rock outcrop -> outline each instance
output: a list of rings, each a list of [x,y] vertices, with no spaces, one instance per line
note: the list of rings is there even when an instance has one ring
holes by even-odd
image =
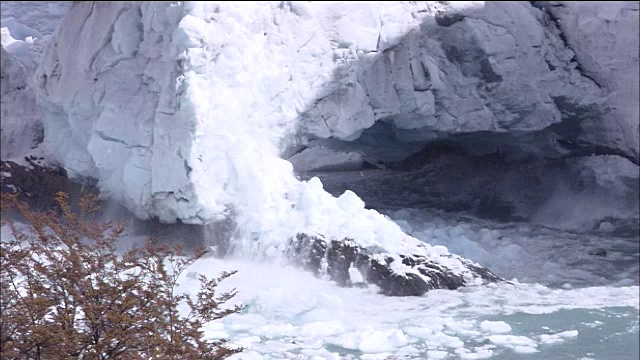
[[[420,255],[383,253],[378,249],[367,249],[360,246],[352,239],[326,240],[321,236],[310,236],[306,234],[298,234],[290,240],[288,254],[293,262],[319,276],[324,276],[334,281],[340,286],[356,286],[360,284],[374,284],[380,288],[381,293],[391,296],[420,296],[432,289],[445,289],[454,290],[470,283],[483,283],[501,281],[502,279],[487,269],[468,260],[449,254],[448,257],[454,257],[461,261],[466,270],[455,272],[439,263]]]

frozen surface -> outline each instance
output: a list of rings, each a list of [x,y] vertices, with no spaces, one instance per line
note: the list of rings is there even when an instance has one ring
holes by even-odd
[[[416,209],[389,212],[398,224],[370,209],[351,190],[332,198],[317,179],[298,181],[280,154],[306,137],[355,143],[376,125],[393,132],[394,142],[410,144],[393,150],[402,158],[421,148],[412,144],[455,135],[495,135],[468,143],[471,153],[485,154],[514,147],[525,153],[566,155],[583,145],[604,147],[604,152],[619,153],[638,163],[638,3],[554,3],[540,10],[527,3],[337,3],[174,3],[152,2],[75,3],[2,1],[2,158],[20,157],[38,143],[43,114],[46,154],[75,176],[96,178],[103,192],[126,206],[141,218],[157,217],[166,222],[206,223],[232,219],[232,235],[251,254],[272,260],[275,264],[203,259],[191,271],[215,275],[221,270],[241,270],[227,285],[240,289],[238,301],[248,305],[246,311],[206,328],[209,337],[227,337],[248,349],[240,359],[405,358],[463,359],[570,358],[625,360],[638,358],[638,242],[618,232],[618,224],[603,220],[593,234],[558,231],[535,225],[499,224]],[[322,234],[328,238],[354,237],[361,246],[421,254],[463,273],[457,258],[442,257],[452,251],[491,267],[505,277],[548,285],[513,283],[451,291],[434,291],[423,297],[385,298],[374,288],[346,289],[277,262],[284,241],[298,232]],[[586,158],[583,172],[602,188],[620,188],[621,178],[638,178],[636,165]],[[353,151],[309,149],[299,154],[299,164],[309,169],[357,167],[361,160]],[[372,141],[370,146],[385,154],[389,142]],[[193,278],[182,278],[182,290],[195,291]],[[36,106],[35,87],[44,112]],[[56,22],[70,8],[59,29]],[[597,255],[605,242],[606,257]],[[350,277],[362,276],[352,269]]]

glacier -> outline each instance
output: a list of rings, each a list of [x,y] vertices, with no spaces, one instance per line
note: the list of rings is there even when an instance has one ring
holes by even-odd
[[[389,123],[400,142],[411,143],[468,134],[483,134],[479,141],[460,140],[478,155],[502,150],[557,157],[581,150],[620,154],[638,162],[637,82],[624,81],[638,71],[637,36],[622,36],[618,28],[637,28],[637,4],[621,2],[605,8],[550,4],[544,12],[528,3],[466,3],[445,5],[437,3],[382,3],[362,4],[286,2],[237,4],[165,3],[74,4],[51,39],[36,75],[36,91],[45,112],[45,145],[50,154],[74,176],[98,179],[102,191],[124,204],[140,218],[158,217],[163,222],[205,223],[235,214],[257,214],[250,222],[270,213],[286,214],[298,186],[290,165],[280,157],[291,145],[322,144],[323,139],[353,142],[377,122]],[[617,27],[599,38],[576,31],[565,34],[553,23],[555,18],[602,27],[613,18]]]
[[[206,240],[239,256],[199,259],[180,280],[179,292],[198,292],[197,275],[239,270],[222,289],[238,288],[237,303],[246,305],[245,312],[207,324],[204,336],[247,348],[235,359],[379,359],[400,358],[585,359],[630,360],[638,358],[638,246],[638,2],[330,2],[210,3],[115,2],[2,2],[0,191],[18,192],[39,209],[50,210],[52,193],[63,189],[74,197],[86,190],[103,194],[104,219],[127,222],[123,247],[151,236],[191,246],[190,240]],[[508,281],[497,281],[474,260]],[[382,295],[421,295],[400,299]],[[2,241],[11,233],[3,226]]]
[[[353,240],[359,249],[397,258],[399,253],[425,257],[461,274],[469,270],[468,263],[442,247],[432,247],[407,234],[395,223],[367,205],[351,191],[330,196],[319,179],[298,180],[297,171],[355,168],[410,158],[431,141],[450,140],[475,156],[499,153],[512,158],[562,158],[595,154],[621,156],[638,165],[637,84],[627,78],[638,74],[637,39],[637,4],[629,2],[583,6],[563,2],[461,3],[419,2],[340,3],[290,2],[249,3],[149,2],[95,3],[72,3],[59,25],[44,42],[32,38],[52,30],[30,18],[27,26],[5,21],[22,40],[13,40],[11,31],[3,30],[2,74],[11,74],[10,81],[3,81],[3,109],[28,108],[35,113],[3,122],[3,158],[16,158],[41,143],[47,158],[62,167],[74,179],[97,185],[102,196],[122,204],[138,218],[198,225],[231,224],[224,237],[233,238],[234,246],[266,258],[286,252],[287,240],[302,236],[321,236],[325,242]],[[18,52],[17,42],[32,55]],[[34,141],[14,143],[16,138]]]

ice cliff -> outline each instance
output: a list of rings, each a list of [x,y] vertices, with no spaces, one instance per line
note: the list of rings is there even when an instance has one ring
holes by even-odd
[[[400,140],[414,141],[464,134],[493,134],[495,139],[474,144],[478,153],[491,153],[499,147],[516,147],[519,151],[545,154],[568,153],[575,147],[597,147],[638,160],[637,81],[638,65],[638,4],[627,2],[582,6],[560,3],[466,3],[446,5],[435,3],[321,3],[287,2],[237,4],[226,3],[74,3],[52,38],[36,75],[38,96],[46,111],[46,148],[72,174],[99,179],[100,187],[142,217],[156,216],[165,221],[205,222],[239,210],[267,214],[275,206],[288,207],[285,194],[295,187],[290,165],[279,156],[295,132],[304,141],[327,138],[353,141],[377,122],[390,124]]]
[[[50,2],[44,1],[39,3],[12,1],[3,1],[0,6],[1,10],[0,26],[1,30],[0,81],[1,88],[0,95],[2,124],[0,153],[2,159],[17,159],[28,153],[43,140],[43,110],[37,105],[33,75],[37,68],[45,45],[50,36],[65,13],[69,5],[64,2]]]
[[[74,2],[50,38],[34,78],[26,76],[35,66],[16,53],[12,55],[3,32],[2,73],[13,78],[3,80],[3,148],[15,138],[33,138],[41,122],[10,117],[5,126],[5,110],[33,102],[34,88],[40,107],[25,119],[42,119],[46,153],[75,177],[96,180],[102,194],[120,202],[140,218],[197,224],[233,221],[232,237],[245,239],[247,247],[267,247],[261,252],[278,250],[282,241],[300,234],[321,235],[329,239],[353,239],[360,247],[393,253],[408,252],[436,258],[449,253],[423,246],[348,191],[337,199],[325,193],[318,179],[303,183],[295,178],[291,162],[308,171],[315,163],[328,168],[356,168],[366,161],[401,160],[418,151],[425,142],[451,138],[476,155],[502,152],[513,158],[616,154],[638,163],[638,3],[630,2],[584,4],[557,2],[461,2],[387,2],[365,3],[327,2]],[[464,269],[455,257],[442,260],[449,268]],[[26,151],[14,146],[6,158]]]

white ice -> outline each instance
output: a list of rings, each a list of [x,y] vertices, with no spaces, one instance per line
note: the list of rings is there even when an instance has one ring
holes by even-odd
[[[230,338],[232,343],[247,347],[246,352],[235,359],[374,359],[402,358],[406,359],[441,358],[479,359],[503,356],[513,358],[519,353],[545,352],[551,347],[569,344],[581,335],[576,326],[584,326],[567,320],[565,327],[522,333],[519,324],[494,319],[515,314],[543,315],[569,309],[599,309],[604,312],[609,307],[629,307],[638,310],[638,286],[619,287],[591,287],[572,290],[552,289],[536,284],[506,283],[461,291],[434,290],[422,297],[397,298],[378,295],[376,289],[341,288],[293,268],[231,260],[201,259],[189,271],[212,276],[222,270],[238,269],[238,273],[224,283],[224,289],[238,288],[239,294],[235,302],[248,305],[245,311],[209,325],[205,333],[212,338]],[[196,282],[191,275],[181,278],[180,291],[195,291]]]

